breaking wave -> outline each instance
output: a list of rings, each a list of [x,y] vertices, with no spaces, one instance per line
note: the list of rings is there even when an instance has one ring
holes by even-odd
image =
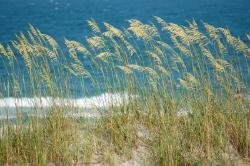
[[[1,98],[0,101],[0,108],[17,108],[21,107],[30,108],[48,108],[54,106],[66,106],[80,108],[84,108],[88,109],[95,108],[108,108],[111,106],[118,106],[120,105],[128,102],[128,94],[126,93],[104,93],[102,94],[97,96],[81,98],[74,99],[62,98],[42,97],[29,98],[23,97],[25,98]]]

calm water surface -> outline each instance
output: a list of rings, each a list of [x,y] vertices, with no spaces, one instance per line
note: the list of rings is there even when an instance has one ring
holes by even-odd
[[[76,39],[80,39],[88,34],[89,30],[86,24],[86,19],[93,18],[100,22],[106,21],[118,26],[126,26],[127,24],[126,19],[135,18],[145,21],[149,21],[153,19],[153,16],[159,16],[169,21],[185,24],[187,20],[194,18],[197,20],[201,20],[218,26],[229,27],[233,32],[235,34],[242,36],[246,33],[250,33],[250,0],[0,0],[0,42],[4,43],[14,39],[16,34],[17,34],[21,31],[26,31],[29,23],[33,24],[44,32],[52,35],[61,41],[64,37]]]

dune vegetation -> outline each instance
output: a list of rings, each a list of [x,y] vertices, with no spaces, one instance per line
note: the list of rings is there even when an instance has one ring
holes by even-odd
[[[203,22],[199,23],[193,20],[184,25],[167,22],[156,16],[153,23],[145,23],[134,19],[128,20],[128,28],[118,28],[108,23],[99,25],[92,19],[87,21],[91,30],[91,35],[85,37],[81,42],[66,38],[64,43],[57,42],[54,38],[30,25],[30,29],[25,33],[20,33],[16,39],[5,45],[0,45],[0,60],[3,73],[0,74],[0,97],[1,103],[10,98],[14,101],[30,98],[36,99],[30,114],[24,115],[18,101],[12,108],[2,106],[0,111],[5,117],[0,120],[1,125],[0,136],[0,165],[7,165],[45,165],[49,164],[62,165],[193,165],[246,165],[250,163],[250,99],[249,95],[250,71],[249,65],[250,51],[250,35],[245,35],[244,40],[234,36],[229,29],[213,26]],[[85,107],[80,108],[73,102],[67,102],[67,99],[75,99],[105,93],[110,94],[121,94],[119,104],[114,100],[109,100],[108,108],[102,109],[94,104],[90,111],[97,111],[100,116],[92,117],[71,116],[71,112],[80,112],[85,111]],[[40,99],[45,98],[49,99],[50,104],[45,107]],[[9,117],[9,112],[14,110],[16,118]]]

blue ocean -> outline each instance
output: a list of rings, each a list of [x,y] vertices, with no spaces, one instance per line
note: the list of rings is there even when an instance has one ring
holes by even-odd
[[[148,22],[153,20],[153,16],[159,16],[168,21],[183,24],[188,20],[194,19],[198,21],[203,21],[216,26],[229,27],[235,35],[243,36],[249,32],[250,22],[250,0],[0,0],[0,43],[6,43],[11,40],[15,39],[15,35],[22,31],[27,31],[29,23],[37,27],[42,31],[53,36],[58,40],[63,40],[64,37],[77,40],[80,40],[90,33],[89,27],[87,25],[86,20],[92,18],[100,23],[105,21],[120,27],[128,25],[127,20],[133,18]]]
[[[52,36],[62,44],[65,38],[79,41],[83,41],[85,37],[91,35],[91,31],[86,21],[91,18],[95,19],[99,23],[107,22],[121,28],[128,25],[127,19],[137,19],[146,22],[154,21],[154,16],[158,16],[169,22],[185,25],[189,21],[194,19],[199,23],[206,22],[215,26],[229,28],[234,35],[241,37],[243,41],[247,41],[245,34],[249,34],[250,20],[250,0],[0,0],[0,43],[7,45],[6,44],[15,39],[17,34],[21,32],[26,32],[31,24],[39,29],[43,32]],[[3,80],[5,77],[6,71],[0,60],[0,73]],[[77,86],[75,84],[71,87],[77,91]]]

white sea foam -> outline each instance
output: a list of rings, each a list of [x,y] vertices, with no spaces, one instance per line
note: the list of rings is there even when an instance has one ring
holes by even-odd
[[[15,108],[19,107],[30,108],[38,108],[36,107],[43,108],[48,108],[56,105],[57,106],[69,106],[77,108],[92,109],[97,108],[101,108],[103,109],[108,108],[111,106],[118,106],[124,103],[128,103],[128,94],[126,93],[103,93],[102,95],[86,98],[79,98],[75,99],[61,98],[43,97],[35,98],[1,98],[0,101],[0,108]]]

